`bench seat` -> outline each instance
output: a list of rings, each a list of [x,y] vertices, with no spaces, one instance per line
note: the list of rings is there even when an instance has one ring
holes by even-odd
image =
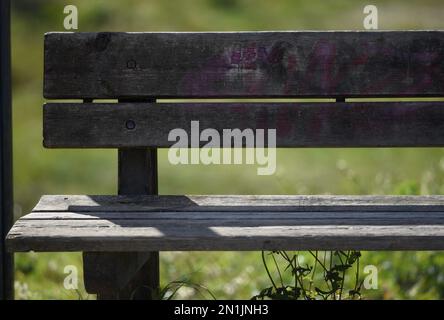
[[[43,196],[32,212],[18,220],[7,237],[7,246],[10,251],[57,251],[110,252],[221,250],[239,251],[249,250],[444,250],[444,196],[114,196],[52,195]]]

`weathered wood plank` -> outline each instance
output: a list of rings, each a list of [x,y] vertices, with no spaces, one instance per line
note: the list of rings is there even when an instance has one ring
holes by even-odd
[[[444,211],[444,195],[413,196],[361,195],[357,196],[341,195],[190,195],[186,196],[172,195],[163,195],[159,196],[153,195],[112,196],[100,195],[44,195],[33,210],[33,213],[57,212],[94,213],[106,212],[110,214],[117,212],[118,214],[144,212],[189,212],[193,213],[202,212],[223,212],[227,211],[246,212],[256,211],[254,212],[304,211],[328,211],[332,212],[339,211],[356,211],[360,212],[373,211],[394,211],[403,212],[426,211]],[[21,219],[27,219],[27,215]]]
[[[119,216],[118,212],[95,212],[87,213],[65,212],[40,212],[32,213],[22,218],[17,226],[21,225],[32,226],[42,224],[46,220],[53,221],[58,225],[62,225],[68,221],[74,225],[95,225],[99,226],[102,221],[111,221],[118,224],[129,222],[131,224],[145,224],[160,225],[179,221],[192,224],[212,223],[237,226],[272,225],[278,221],[289,223],[299,223],[328,225],[336,221],[341,221],[348,224],[358,224],[362,223],[377,224],[388,224],[397,223],[408,224],[417,221],[427,224],[440,224],[443,216],[443,211],[407,211],[403,212],[391,211],[332,211],[294,211],[284,211],[280,212],[268,211],[256,211],[254,207],[250,207],[250,212],[239,212],[235,210],[230,211],[188,212],[124,212]]]
[[[386,32],[345,31],[339,32],[242,32],[220,33],[48,33],[45,37],[45,73],[44,94],[46,98],[123,98],[174,97],[314,97],[403,96],[443,96],[444,89],[444,31],[394,31]]]
[[[198,132],[208,128],[216,129],[222,142],[224,129],[250,129],[254,131],[258,129],[276,129],[276,147],[440,147],[444,146],[444,102],[356,102],[354,103],[312,103],[224,104],[191,103],[187,104],[147,104],[143,103],[121,104],[90,104],[52,103],[44,105],[44,145],[49,148],[79,148],[170,147],[178,140],[168,141],[170,130],[180,128],[186,131],[189,138],[184,146],[189,146],[191,142],[191,121],[199,121]],[[233,144],[234,139],[230,139],[229,144]],[[199,142],[203,146],[208,142]],[[244,146],[247,139],[242,139]],[[269,137],[266,130],[265,137]]]
[[[236,251],[249,250],[332,250],[350,249],[369,250],[444,250],[444,212],[439,218],[411,220],[407,217],[387,220],[358,220],[344,219],[326,220],[318,219],[314,220],[294,219],[257,221],[251,219],[230,221],[226,220],[187,221],[183,220],[172,221],[128,220],[24,220],[17,223],[8,235],[7,244],[10,251],[92,251],[115,252],[154,251],[163,251],[230,250]]]
[[[35,211],[19,220],[8,235],[7,244],[11,251],[117,251],[129,251],[246,250],[330,250],[349,249],[372,250],[444,250],[444,196],[224,196],[145,196],[141,197],[103,196],[48,196],[41,199]],[[128,205],[130,199],[137,200],[139,204]],[[54,207],[50,208],[50,201],[54,200]]]
[[[300,219],[306,221],[312,221],[321,220],[321,224],[338,219],[346,219],[351,223],[358,223],[367,219],[371,220],[387,222],[394,219],[405,219],[408,221],[418,219],[431,219],[432,222],[442,217],[442,211],[358,211],[354,210],[344,211],[277,211],[270,210],[256,211],[254,207],[250,207],[248,211],[207,211],[185,212],[170,211],[156,212],[80,212],[34,212],[29,214],[22,218],[22,220],[107,220],[119,221],[136,220],[149,220],[154,223],[161,223],[174,222],[178,220],[189,222],[197,222],[211,220],[224,222],[225,221],[258,221],[261,223],[268,221],[280,221],[288,219]]]

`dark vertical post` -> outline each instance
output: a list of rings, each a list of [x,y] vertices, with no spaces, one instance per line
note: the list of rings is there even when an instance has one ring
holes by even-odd
[[[5,238],[7,233],[12,225],[13,221],[12,202],[13,204],[12,189],[12,127],[11,104],[11,78],[10,31],[10,0],[0,0],[0,101],[0,200],[0,234],[1,238],[0,251],[0,299],[13,299],[13,256],[6,252],[5,243]]]
[[[119,195],[136,195],[145,194],[154,195],[158,194],[157,148],[144,148],[140,149],[134,148],[128,149],[118,149],[118,191]],[[151,252],[146,263],[142,267],[125,289],[128,293],[132,292],[133,299],[152,299],[156,296],[152,294],[159,288],[159,252]]]

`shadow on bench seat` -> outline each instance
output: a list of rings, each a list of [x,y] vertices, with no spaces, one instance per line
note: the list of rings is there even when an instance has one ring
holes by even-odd
[[[81,196],[44,196],[32,212],[19,220],[8,235],[7,243],[11,251],[118,251],[123,252],[152,251],[237,250],[435,250],[444,249],[444,196]]]

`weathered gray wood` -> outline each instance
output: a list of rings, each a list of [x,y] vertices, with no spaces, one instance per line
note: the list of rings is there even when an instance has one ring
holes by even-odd
[[[153,148],[148,149],[118,149],[118,195],[157,195],[158,189],[157,150]],[[155,298],[159,289],[160,274],[159,265],[159,252],[152,251],[140,253],[146,260],[134,259],[126,263],[139,264],[139,270],[132,274],[131,281],[121,290],[116,291],[120,300],[123,297],[135,299],[146,299],[151,300]]]
[[[113,252],[109,253],[95,252],[84,252],[83,255],[84,266],[85,282],[85,288],[88,293],[99,293],[109,298],[113,295],[117,294],[117,298],[128,298],[130,294],[123,296],[119,293],[125,290],[128,284],[134,276],[146,262],[149,257],[149,253],[137,252],[129,252],[117,253]]]
[[[90,293],[96,293],[99,300],[121,299],[153,299],[159,284],[159,252],[121,252],[118,248],[115,252],[84,252],[83,256],[85,280],[85,288]],[[119,149],[118,154],[118,193],[125,195],[150,194],[157,194],[157,153],[155,149]]]
[[[45,77],[44,94],[46,98],[130,98],[163,97],[343,97],[370,96],[443,96],[444,89],[444,31],[384,31],[378,32],[346,31],[342,32],[242,32],[220,33],[50,33],[45,36]]]
[[[136,196],[139,195],[156,195],[158,191],[157,162],[157,149],[131,148],[133,149],[120,149],[118,152],[118,194],[123,196],[128,195]]]
[[[444,250],[444,212],[438,217],[428,217],[426,212],[413,218],[407,217],[391,218],[389,213],[385,218],[372,219],[368,216],[358,219],[349,219],[339,214],[335,219],[328,218],[310,219],[288,217],[280,219],[259,220],[255,218],[234,219],[180,220],[124,220],[120,219],[82,220],[25,220],[17,222],[9,234],[7,244],[12,251],[109,251],[193,251],[230,250],[234,251],[245,250],[344,250],[348,249],[365,250]]]
[[[119,195],[157,195],[158,189],[157,150],[153,148],[148,149],[119,149],[118,154],[118,191]],[[160,285],[159,252],[152,251],[142,253],[147,259],[141,266],[140,270],[134,274],[124,291],[120,291],[120,296],[125,296],[137,299],[147,299],[151,300],[155,298]]]
[[[165,196],[132,198],[140,200],[140,204],[127,205],[131,197],[106,197],[66,196],[67,200],[62,200],[62,196],[42,198],[35,212],[20,219],[8,235],[7,244],[11,251],[117,251],[125,251],[250,250],[338,250],[342,249],[371,250],[444,250],[444,196],[369,196],[365,197],[335,196],[231,196],[187,197]],[[49,207],[50,198],[54,200],[53,211],[40,211]],[[150,198],[156,206],[150,207]],[[303,210],[296,208],[300,203]],[[103,210],[98,210],[103,203]]]
[[[341,103],[229,104],[146,104],[142,103],[124,104],[77,104],[67,103],[45,104],[44,109],[44,146],[51,148],[110,148],[133,147],[168,147],[174,145],[176,141],[167,141],[170,131],[177,128],[185,129],[191,142],[191,121],[199,121],[200,132],[208,127],[218,131],[222,141],[223,129],[276,129],[276,147],[432,147],[444,146],[444,102],[363,102],[361,103]],[[133,121],[136,128],[128,129],[126,125],[127,121]],[[202,147],[208,142],[201,142]]]
[[[202,212],[222,212],[226,211],[247,212],[253,211],[257,212],[302,211],[355,211],[359,212],[376,211],[396,211],[401,212],[424,211],[444,211],[444,196],[438,195],[414,196],[361,195],[357,196],[343,195],[190,195],[186,196],[174,195],[163,195],[159,196],[153,195],[112,196],[100,195],[44,195],[30,214],[21,219],[45,217],[47,213],[56,212],[94,213],[99,214],[104,211],[111,216],[114,211],[118,214],[144,212],[189,212],[193,213]],[[38,216],[32,213],[40,213]]]
[[[156,295],[159,285],[159,252],[142,252],[138,253],[132,252],[121,252],[119,248],[114,252],[83,252],[85,281],[85,287],[89,293],[96,293],[99,300],[119,299],[153,299]],[[157,149],[118,149],[118,194],[126,195],[157,194],[158,185],[157,170]]]
[[[40,220],[95,220],[97,221],[110,219],[114,221],[143,220],[148,216],[150,221],[162,223],[173,222],[177,219],[192,222],[199,222],[209,220],[219,221],[248,219],[248,221],[254,221],[255,219],[261,223],[264,221],[276,221],[285,219],[289,217],[308,220],[313,219],[323,219],[323,222],[337,219],[339,217],[346,218],[350,221],[355,220],[359,222],[362,219],[416,219],[420,218],[437,219],[442,216],[442,211],[384,211],[358,211],[354,210],[342,211],[287,211],[259,210],[256,212],[254,207],[250,207],[250,212],[233,210],[229,211],[207,211],[185,212],[170,211],[156,212],[89,212],[36,212],[23,217],[23,221]],[[426,217],[423,212],[427,212]]]

